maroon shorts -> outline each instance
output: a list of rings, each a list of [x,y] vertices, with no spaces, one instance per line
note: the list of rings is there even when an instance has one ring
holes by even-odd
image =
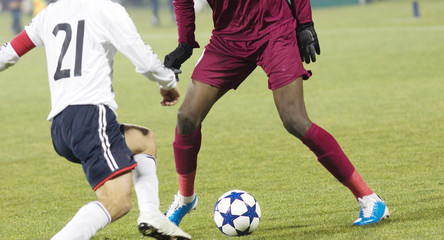
[[[304,69],[299,52],[295,31],[292,27],[284,25],[260,39],[252,41],[227,40],[222,36],[212,35],[209,43],[205,48],[195,68],[191,77],[194,80],[205,83],[223,89],[236,89],[257,66],[261,66],[268,77],[268,88],[274,90],[286,85],[300,77],[307,79],[311,76],[311,72]]]

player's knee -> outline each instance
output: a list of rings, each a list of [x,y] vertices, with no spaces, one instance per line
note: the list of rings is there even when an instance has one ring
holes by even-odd
[[[132,204],[130,196],[129,197],[124,199],[125,200],[122,200],[120,204],[119,204],[122,216],[127,214],[131,209],[132,208]]]
[[[115,199],[113,203],[114,206],[119,210],[120,216],[122,216],[126,214],[131,210],[132,206],[130,195],[126,196],[125,196],[119,199]]]
[[[120,195],[122,194],[116,194],[114,195],[110,195],[106,197],[100,197],[98,198],[99,202],[101,202],[108,212],[111,217],[112,221],[114,221],[124,216],[130,211],[132,206],[131,201],[131,195],[125,196]]]
[[[289,133],[298,138],[301,139],[303,138],[309,127],[311,125],[309,119],[308,121],[300,117],[297,117],[293,116],[291,117],[287,117],[282,119],[283,124],[285,128]]]
[[[184,134],[189,134],[193,132],[197,129],[201,122],[190,114],[186,112],[182,111],[179,110],[177,114],[178,124],[178,128],[179,128],[181,132],[179,133]]]
[[[116,201],[114,204],[114,206],[116,210],[114,214],[114,216],[112,216],[113,221],[116,220],[125,215],[131,210],[132,206],[130,199],[129,200],[125,199],[118,202]]]
[[[131,198],[131,194],[129,193],[125,193],[123,194],[118,194],[111,196],[109,196],[106,198],[99,199],[108,211],[111,217],[112,221],[114,221],[122,217],[128,213],[131,209],[132,207]]]
[[[102,203],[107,210],[111,217],[113,221],[118,219],[123,216],[129,212],[132,206],[131,202],[132,186],[132,172],[127,172],[120,175],[107,181],[95,191],[98,201]]]

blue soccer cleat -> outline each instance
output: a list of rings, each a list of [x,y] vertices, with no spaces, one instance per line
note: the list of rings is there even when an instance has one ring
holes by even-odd
[[[358,205],[360,206],[360,210],[358,219],[352,224],[356,226],[361,226],[379,222],[380,220],[384,219],[389,218],[389,211],[384,201],[380,197],[375,194],[370,195],[360,198],[358,198]]]
[[[165,214],[168,218],[171,221],[178,226],[184,216],[192,210],[196,209],[197,205],[197,196],[194,192],[193,199],[191,202],[185,202],[185,197],[182,196],[178,193],[179,194],[175,195],[175,199],[172,203],[168,209]]]

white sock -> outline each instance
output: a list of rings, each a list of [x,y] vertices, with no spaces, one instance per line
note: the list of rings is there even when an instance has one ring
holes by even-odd
[[[177,193],[177,194],[180,198],[180,200],[181,202],[186,204],[191,202],[195,199],[196,193],[193,193],[193,195],[187,197],[180,194],[180,192]]]
[[[373,193],[364,197],[369,197],[374,199],[377,200],[383,200],[381,199],[380,198],[376,193]]]
[[[154,157],[150,155],[146,154],[138,154],[134,156],[134,158],[138,165],[133,171],[133,179],[139,207],[140,212],[148,212],[159,211],[160,203],[159,205],[158,184],[158,179],[156,173],[156,161]]]
[[[96,232],[103,228],[111,222],[111,218],[108,212],[105,208],[101,203],[97,201],[93,201],[88,203],[79,209],[79,210],[69,223],[50,240],[87,240],[91,238]]]

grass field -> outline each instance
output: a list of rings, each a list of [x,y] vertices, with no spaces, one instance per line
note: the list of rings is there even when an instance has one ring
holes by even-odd
[[[196,188],[199,198],[199,208],[183,220],[181,227],[192,235],[194,239],[227,239],[215,226],[212,219],[212,210],[218,196],[231,189],[240,189],[250,192],[261,204],[262,218],[259,228],[245,239],[444,239],[444,16],[444,0],[420,0],[421,18],[414,18],[410,0],[395,0],[360,6],[320,9],[314,9],[313,15],[320,41],[322,53],[317,63],[308,65],[315,75],[305,83],[305,98],[310,118],[334,135],[368,184],[387,202],[392,218],[377,225],[366,227],[355,227],[351,225],[358,215],[358,207],[351,193],[334,179],[316,160],[313,154],[296,139],[287,134],[278,117],[263,71],[258,68],[237,91],[232,91],[216,104],[203,125],[203,142],[200,154]],[[96,198],[84,177],[81,167],[64,160],[54,152],[50,137],[50,123],[45,120],[50,108],[44,49],[36,49],[24,57],[17,65],[0,75],[0,240],[49,239],[67,223],[82,205]],[[161,209],[167,208],[178,188],[172,149],[177,106],[166,108],[160,106],[160,97],[156,86],[135,73],[133,65],[120,53],[116,56],[114,88],[119,106],[119,121],[148,126],[155,131],[157,138]],[[169,14],[165,9],[162,28],[149,27],[150,10],[128,8],[145,41],[151,45],[161,58],[177,45],[176,27],[168,22]],[[123,240],[141,238],[136,230],[137,204],[134,195],[133,208],[128,215],[99,232],[93,239]],[[208,42],[211,29],[210,11],[198,14],[197,37],[202,47]],[[194,65],[201,52],[201,47],[183,66],[180,87],[184,95]],[[0,13],[0,42],[8,41],[13,37],[9,30],[10,19],[8,14]]]

